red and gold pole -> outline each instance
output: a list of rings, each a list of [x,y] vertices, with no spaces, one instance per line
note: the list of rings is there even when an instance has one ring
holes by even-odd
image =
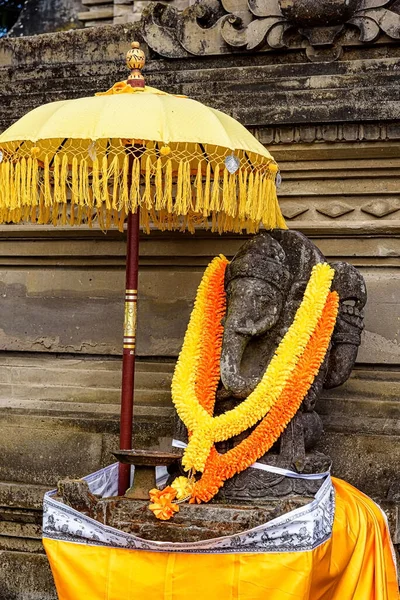
[[[128,217],[127,234],[127,251],[126,276],[124,331],[121,400],[120,431],[120,449],[131,449],[132,445],[133,417],[135,362],[137,314],[138,272],[139,242],[139,211],[134,214],[130,213]],[[118,494],[123,496],[130,485],[130,465],[119,463],[119,477]]]
[[[124,450],[131,449],[132,445],[135,363],[137,316],[139,242],[140,210],[133,214],[129,213],[127,223],[127,243],[125,301],[124,333],[123,350],[122,379],[120,423],[120,449]],[[144,79],[141,72],[145,62],[145,57],[137,42],[133,42],[132,47],[127,56],[127,64],[132,72],[127,83],[133,87],[144,87]],[[119,463],[118,494],[123,496],[130,485],[130,465]]]

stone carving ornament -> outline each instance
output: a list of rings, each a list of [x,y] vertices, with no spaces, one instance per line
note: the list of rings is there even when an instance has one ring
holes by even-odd
[[[236,49],[245,50],[263,50],[285,48],[293,49],[305,47],[309,60],[334,60],[339,58],[343,44],[372,43],[382,34],[394,39],[400,39],[400,0],[199,0],[182,12],[159,2],[150,3],[143,13],[142,21],[145,40],[149,46],[160,54],[171,58],[191,55],[213,55],[230,53]]]

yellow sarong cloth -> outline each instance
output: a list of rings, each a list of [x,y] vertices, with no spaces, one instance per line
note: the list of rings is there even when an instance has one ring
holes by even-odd
[[[398,600],[399,596],[392,546],[385,518],[377,505],[369,498],[344,481],[333,479],[336,501],[332,537],[310,552],[287,552],[204,554],[165,552],[151,552],[81,544],[44,538],[44,544],[51,566],[60,600]]]

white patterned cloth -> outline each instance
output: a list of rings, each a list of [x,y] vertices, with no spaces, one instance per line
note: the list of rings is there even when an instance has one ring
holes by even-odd
[[[319,474],[324,480],[312,502],[278,517],[264,524],[238,534],[190,543],[180,543],[149,541],[106,525],[88,517],[64,504],[55,498],[56,491],[47,492],[44,499],[43,536],[47,538],[84,544],[160,552],[197,553],[222,553],[302,552],[312,550],[323,543],[331,537],[335,506],[335,491],[329,474]],[[84,478],[92,493],[104,498],[117,495],[118,485],[118,462]]]

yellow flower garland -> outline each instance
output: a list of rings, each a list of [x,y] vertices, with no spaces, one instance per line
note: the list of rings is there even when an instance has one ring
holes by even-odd
[[[291,326],[279,345],[274,356],[270,362],[260,383],[247,399],[235,408],[217,417],[211,417],[200,404],[195,393],[196,374],[200,351],[201,337],[203,325],[202,318],[206,310],[208,282],[215,272],[221,265],[221,261],[228,262],[225,257],[221,256],[214,259],[207,268],[201,281],[181,352],[177,364],[172,383],[172,398],[179,416],[192,434],[183,458],[183,466],[187,470],[203,471],[212,446],[215,442],[227,440],[253,426],[268,413],[279,397],[319,321],[329,293],[334,271],[326,262],[314,266],[303,299]]]

